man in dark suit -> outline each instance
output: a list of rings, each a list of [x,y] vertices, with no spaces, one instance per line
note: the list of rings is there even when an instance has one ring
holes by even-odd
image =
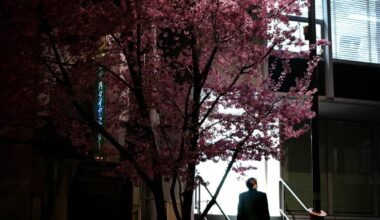
[[[269,214],[267,198],[266,194],[257,190],[257,180],[254,178],[249,178],[246,182],[246,186],[248,187],[248,191],[240,194],[239,197],[237,220],[269,220],[270,218]]]

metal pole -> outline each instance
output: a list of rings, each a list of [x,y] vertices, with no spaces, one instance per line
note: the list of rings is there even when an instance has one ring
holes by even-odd
[[[332,45],[330,44],[325,46],[324,47],[323,55],[325,62],[324,61],[325,67],[325,95],[327,99],[334,99],[335,95],[334,94],[334,84],[333,71],[333,67],[332,56],[333,58],[332,49]],[[330,5],[330,0],[323,0],[322,2],[323,20],[323,24],[322,28],[323,32],[323,38],[331,42],[332,42],[331,29],[331,21],[330,14],[331,10]]]
[[[284,196],[285,198],[284,193],[284,186],[282,182],[280,180],[279,184],[280,190],[280,211],[281,209],[283,213],[281,213],[282,215],[281,214],[281,219],[284,220],[285,216],[284,218],[285,212],[285,207]]]
[[[201,184],[199,184],[198,193],[198,220],[200,218],[201,212]]]
[[[318,215],[321,213],[320,185],[320,166],[319,159],[320,161],[319,152],[319,113],[318,92],[316,92],[313,97],[313,104],[312,109],[315,113],[315,117],[311,121],[311,143],[312,177],[313,199],[313,207],[310,213],[310,219],[322,219],[324,218]],[[316,43],[316,32],[315,9],[315,0],[311,0],[309,9],[308,14],[308,28],[309,44],[311,45]],[[318,67],[316,67],[313,74],[311,84],[312,88],[318,88]],[[311,60],[316,54],[316,47],[310,51]]]

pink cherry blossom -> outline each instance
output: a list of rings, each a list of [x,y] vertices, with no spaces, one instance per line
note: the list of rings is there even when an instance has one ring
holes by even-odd
[[[311,57],[304,74],[287,93],[279,92],[285,78],[292,74],[289,58],[310,56],[307,50],[296,54],[285,49],[284,45],[305,45],[302,40],[294,37],[295,28],[290,27],[288,15],[300,15],[300,8],[307,5],[308,1],[284,0],[168,0],[73,1],[44,0],[18,1],[5,0],[0,3],[1,15],[0,28],[8,34],[0,34],[0,41],[7,53],[1,53],[1,72],[6,73],[3,82],[11,83],[8,89],[1,88],[6,96],[1,98],[2,103],[8,103],[9,109],[1,110],[1,114],[8,114],[23,120],[4,120],[3,124],[12,125],[29,122],[29,126],[37,125],[41,113],[53,120],[59,128],[59,133],[70,137],[75,146],[84,146],[87,152],[96,145],[95,136],[102,135],[108,145],[113,146],[120,155],[121,161],[116,173],[132,180],[137,184],[144,182],[154,194],[158,219],[166,219],[162,180],[172,181],[173,186],[180,181],[182,192],[172,192],[172,202],[182,200],[181,216],[177,206],[173,206],[177,219],[189,220],[197,165],[206,159],[225,160],[230,163],[225,175],[232,169],[241,173],[254,167],[232,166],[240,162],[273,158],[282,159],[284,140],[298,137],[306,131],[308,127],[296,127],[314,116],[311,110],[312,96],[317,91],[309,87],[312,72],[320,58]],[[96,101],[96,84],[100,80],[106,87],[105,124],[98,124],[94,116],[93,105]],[[265,71],[269,56],[277,57],[283,68],[279,78],[273,77],[274,65]],[[120,128],[127,129],[121,143],[114,132]],[[39,104],[35,101],[41,94],[49,98]],[[327,41],[321,40],[316,45],[325,45]]]

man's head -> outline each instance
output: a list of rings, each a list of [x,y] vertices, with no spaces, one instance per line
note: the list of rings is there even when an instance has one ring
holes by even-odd
[[[250,178],[246,181],[246,185],[248,189],[252,189],[250,188],[256,189],[257,187],[257,182],[256,178],[250,177],[252,178]]]

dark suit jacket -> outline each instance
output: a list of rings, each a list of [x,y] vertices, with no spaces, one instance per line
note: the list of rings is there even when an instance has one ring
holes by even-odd
[[[267,197],[265,193],[258,191],[254,189],[249,189],[248,191],[240,194],[239,197],[239,202],[238,209],[237,220],[268,220],[270,219],[268,207]]]

